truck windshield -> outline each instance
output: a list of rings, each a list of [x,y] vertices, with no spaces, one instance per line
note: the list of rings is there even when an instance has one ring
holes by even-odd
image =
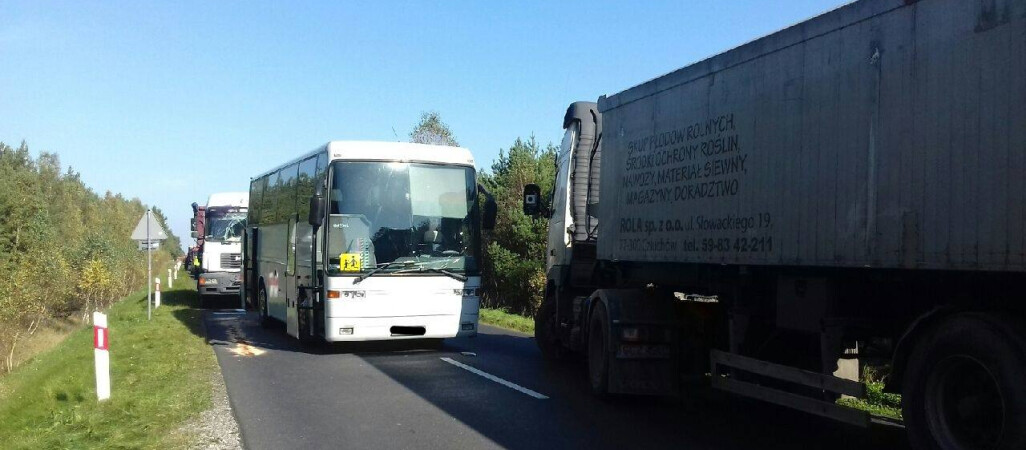
[[[228,211],[208,208],[206,212],[206,234],[205,239],[209,241],[224,241],[241,239],[242,232],[245,229],[247,213],[243,210],[232,209]]]
[[[329,195],[329,216],[326,230],[329,269],[330,274],[369,272],[381,266],[375,274],[410,273],[409,267],[424,268],[418,273],[438,273],[432,269],[443,269],[450,272],[476,274],[478,270],[475,241],[479,225],[476,219],[476,185],[474,169],[465,167],[410,163],[376,162],[335,162]]]

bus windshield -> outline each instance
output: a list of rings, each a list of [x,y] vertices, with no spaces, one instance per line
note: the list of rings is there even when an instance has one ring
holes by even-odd
[[[478,272],[475,239],[479,232],[476,217],[476,185],[474,168],[412,163],[382,162],[335,162],[329,195],[329,216],[326,228],[329,274],[370,272],[381,265],[383,274],[398,272],[427,271],[438,269],[459,273],[474,274]]]
[[[246,226],[247,214],[245,210],[240,210],[234,208],[230,210],[207,209],[206,214],[206,234],[205,239],[209,241],[228,241],[241,239],[242,233]]]

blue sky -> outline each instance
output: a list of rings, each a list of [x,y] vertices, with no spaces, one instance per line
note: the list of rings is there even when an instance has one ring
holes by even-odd
[[[0,140],[14,145],[25,139],[34,152],[57,152],[96,192],[116,191],[162,208],[187,245],[191,202],[204,203],[209,192],[247,190],[249,177],[333,139],[405,140],[423,110],[438,110],[463,145],[473,151],[479,167],[489,168],[493,159],[518,137],[536,136],[541,143],[560,141],[562,115],[570,101],[597,99],[847,3],[841,0],[734,1],[440,2],[226,2],[169,2],[0,1]]]

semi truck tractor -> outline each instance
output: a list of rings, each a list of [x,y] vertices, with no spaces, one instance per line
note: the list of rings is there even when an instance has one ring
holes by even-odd
[[[242,249],[242,237],[246,226],[249,198],[248,192],[227,192],[211,194],[203,211],[204,234],[199,253],[201,267],[197,277],[197,286],[203,305],[209,304],[215,296],[239,296],[241,287]]]
[[[706,386],[859,425],[869,424],[870,414],[838,405],[838,396],[865,397],[858,370],[870,363],[885,375],[886,389],[901,394],[904,425],[914,448],[1026,448],[1026,113],[1026,0],[866,0],[858,1],[618,93],[571,104],[563,119],[564,137],[558,156],[554,191],[548,202],[536,184],[524,187],[524,214],[548,218],[547,285],[536,319],[536,341],[546,359],[559,359],[578,351],[587,361],[587,381],[596,394],[688,395]]]

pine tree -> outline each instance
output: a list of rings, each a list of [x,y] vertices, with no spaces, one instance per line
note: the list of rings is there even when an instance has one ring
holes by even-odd
[[[409,138],[411,143],[417,143],[435,145],[459,146],[458,142],[449,127],[442,121],[439,113],[434,111],[422,113],[420,121],[410,133]]]

